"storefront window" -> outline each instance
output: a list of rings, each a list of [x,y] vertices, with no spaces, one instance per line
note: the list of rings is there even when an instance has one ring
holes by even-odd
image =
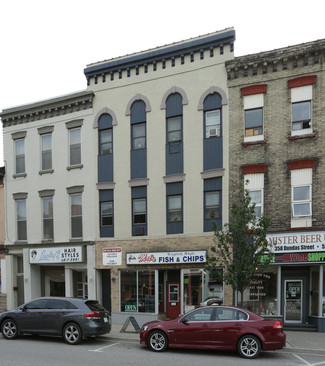
[[[155,270],[128,270],[120,272],[120,280],[121,286],[120,290],[121,296],[121,312],[136,312],[155,313]]]
[[[244,299],[243,306],[249,310],[259,315],[277,315],[277,274],[276,270],[273,272],[257,273],[254,280],[251,282],[251,286],[245,290],[244,295]],[[240,299],[238,299],[238,303],[240,303]]]
[[[184,302],[185,312],[186,312],[199,306],[202,301],[202,277],[203,271],[199,269],[184,269]]]

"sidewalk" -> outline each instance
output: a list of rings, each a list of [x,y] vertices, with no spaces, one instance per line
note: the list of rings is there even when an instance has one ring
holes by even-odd
[[[285,351],[292,352],[296,351],[300,351],[325,352],[325,333],[314,332],[292,331],[285,331],[287,338]],[[124,334],[119,331],[122,329],[123,325],[119,324],[113,324],[111,332],[107,337],[111,339],[116,341],[120,340],[135,342],[139,342],[139,334],[134,332],[135,331],[131,323]]]

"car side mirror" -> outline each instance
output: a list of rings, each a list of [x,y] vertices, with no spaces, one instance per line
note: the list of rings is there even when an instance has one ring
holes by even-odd
[[[184,316],[181,320],[182,323],[186,324],[188,321],[189,320],[185,317]]]

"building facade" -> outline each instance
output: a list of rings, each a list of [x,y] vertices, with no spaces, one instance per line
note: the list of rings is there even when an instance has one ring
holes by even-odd
[[[1,113],[4,135],[4,156],[6,165],[5,184],[6,219],[6,236],[4,241],[6,248],[5,262],[6,266],[7,308],[11,309],[38,296],[82,296],[96,297],[95,274],[95,224],[94,219],[96,208],[95,200],[96,166],[93,150],[94,141],[93,118],[93,93],[89,90],[66,96],[5,110]]]
[[[316,325],[320,331],[325,331],[325,293],[324,282],[325,240],[325,189],[323,184],[325,176],[325,154],[324,149],[325,127],[324,74],[325,40],[313,42],[267,52],[239,57],[227,62],[227,67],[230,109],[230,138],[229,142],[230,178],[229,184],[230,204],[235,200],[238,182],[245,181],[258,216],[264,214],[271,219],[268,236],[269,246],[273,253],[272,260],[268,273],[261,274],[247,291],[244,298],[246,306],[263,315],[282,317],[285,325],[302,325],[306,323]]]
[[[225,63],[233,58],[235,35],[233,28],[222,31],[155,49],[90,65],[84,70],[88,84],[88,90],[95,94],[93,109],[94,115],[93,127],[98,139],[97,148],[94,152],[97,156],[97,195],[96,268],[98,275],[98,297],[107,308],[111,309],[113,322],[122,324],[132,315],[140,323],[160,317],[171,318],[200,304],[207,296],[216,296],[228,303],[232,303],[232,291],[209,277],[205,270],[207,252],[213,244],[212,220],[221,225],[228,220],[228,131],[229,109]]]
[[[5,212],[4,189],[4,184],[5,168],[0,166],[0,313],[7,309],[6,298],[6,283],[5,270],[6,272],[5,265],[5,248],[4,244],[5,240]]]

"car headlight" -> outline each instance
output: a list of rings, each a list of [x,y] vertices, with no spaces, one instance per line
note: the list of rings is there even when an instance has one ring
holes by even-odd
[[[142,330],[145,331],[148,329],[148,326],[146,325],[142,327]]]

